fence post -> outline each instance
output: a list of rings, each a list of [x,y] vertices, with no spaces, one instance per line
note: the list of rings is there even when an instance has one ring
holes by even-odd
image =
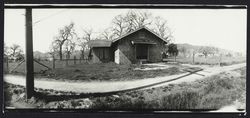
[[[53,60],[52,61],[53,65],[53,69],[55,69],[55,59],[53,55]]]
[[[194,58],[195,55],[193,51],[193,61],[192,61],[194,65],[195,63],[195,56]]]
[[[222,54],[220,54],[219,61],[219,66],[221,66]]]
[[[76,56],[74,56],[74,65],[76,65]]]
[[[68,58],[66,54],[66,66],[68,66]]]

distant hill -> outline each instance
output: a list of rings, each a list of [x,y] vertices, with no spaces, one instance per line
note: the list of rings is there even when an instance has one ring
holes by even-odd
[[[39,51],[34,51],[33,54],[34,58],[37,59],[46,59],[50,56],[49,55],[48,53],[44,53]]]
[[[238,56],[242,56],[242,55],[241,53],[228,50],[212,46],[205,46],[193,45],[186,43],[182,43],[184,44],[179,43],[178,45],[177,43],[177,47],[180,53],[182,53],[183,48],[185,49],[187,54],[190,54],[193,50],[197,52],[199,52],[199,49],[206,47],[210,48],[212,50],[216,50],[214,51],[215,53],[216,54],[222,54],[227,55],[229,54],[237,56],[238,54]]]

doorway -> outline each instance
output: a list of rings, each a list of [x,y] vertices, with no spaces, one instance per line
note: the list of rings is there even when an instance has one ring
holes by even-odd
[[[146,44],[137,44],[136,47],[136,59],[148,59],[148,45]]]

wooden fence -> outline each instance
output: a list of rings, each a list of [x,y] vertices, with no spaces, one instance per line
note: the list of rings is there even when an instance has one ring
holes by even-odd
[[[61,59],[44,60],[39,60],[34,59],[34,72],[39,72],[43,70],[48,70],[58,68],[64,68],[70,66],[77,65],[86,64],[90,62],[89,59],[82,59],[74,57],[73,59],[65,59],[59,60]],[[4,59],[4,73],[20,72],[25,73],[25,60],[19,61],[18,62],[10,60],[6,57]]]

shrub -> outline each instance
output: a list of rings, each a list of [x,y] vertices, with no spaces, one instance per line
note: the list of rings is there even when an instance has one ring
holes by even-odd
[[[196,108],[196,107],[199,102],[198,102],[200,97],[199,93],[197,91],[189,89],[190,90],[186,90],[179,92],[172,93],[168,95],[162,97],[161,101],[162,105],[163,108],[166,109],[179,109],[177,110],[186,109],[192,109]]]

